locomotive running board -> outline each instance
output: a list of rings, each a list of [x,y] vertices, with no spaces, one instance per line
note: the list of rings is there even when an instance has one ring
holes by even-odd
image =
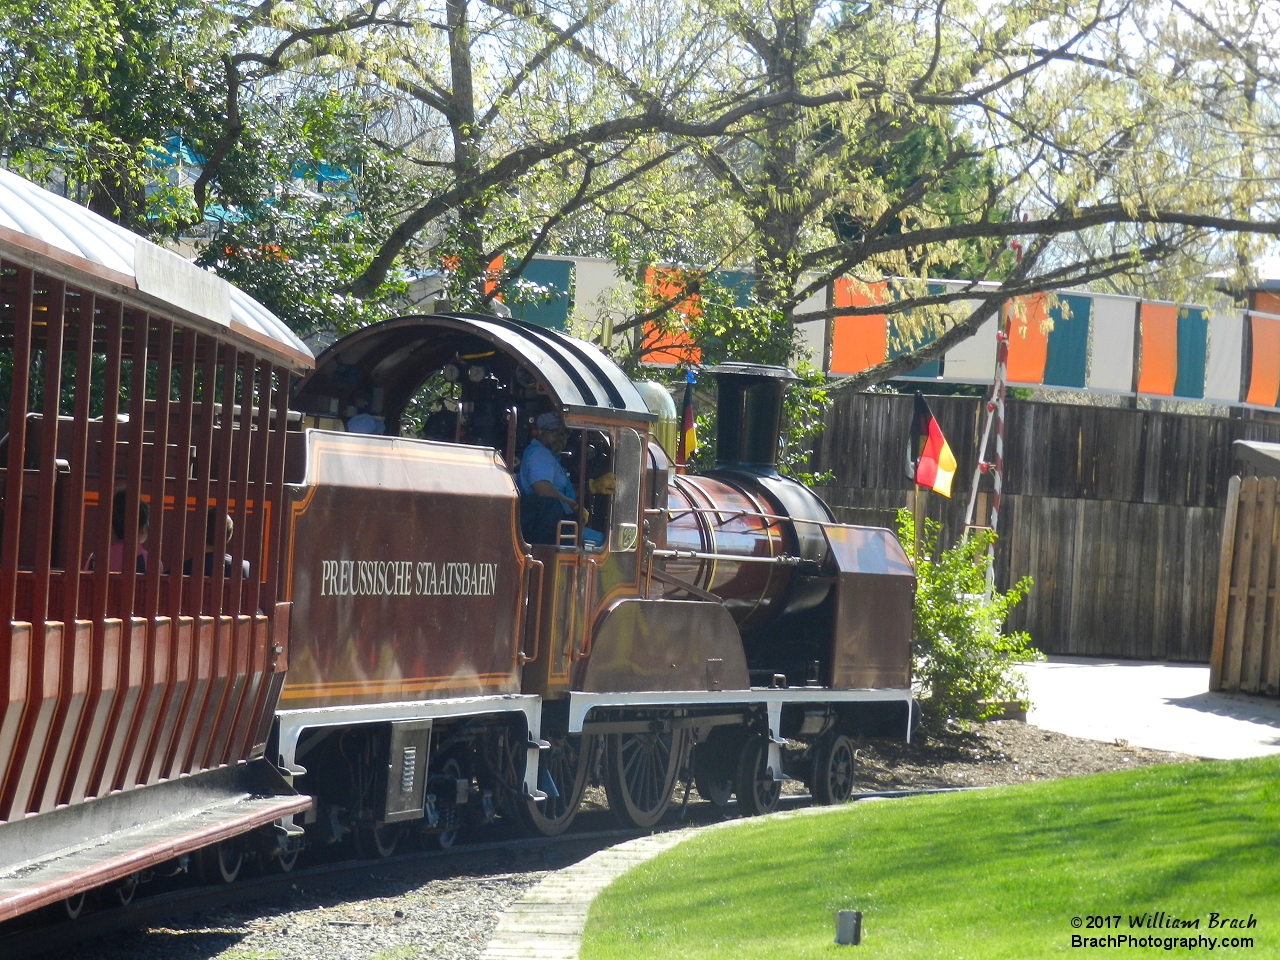
[[[0,922],[88,890],[123,879],[190,852],[310,808],[312,798],[295,793],[266,760],[257,760],[90,800],[37,816],[0,824]]]

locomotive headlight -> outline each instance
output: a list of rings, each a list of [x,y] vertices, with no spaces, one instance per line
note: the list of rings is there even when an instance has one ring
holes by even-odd
[[[442,369],[442,374],[447,382],[451,383],[455,383],[460,380],[462,372],[460,366],[456,363],[451,362],[444,365]]]
[[[485,366],[478,364],[474,364],[469,367],[467,373],[468,379],[474,383],[480,383],[487,377],[488,371]]]

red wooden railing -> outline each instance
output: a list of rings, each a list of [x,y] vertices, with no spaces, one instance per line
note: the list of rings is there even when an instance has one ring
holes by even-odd
[[[288,607],[277,608],[282,560],[282,491],[289,370],[256,344],[227,330],[145,310],[14,262],[0,259],[0,354],[8,353],[12,366],[6,435],[0,446],[0,821],[251,757],[262,751],[283,669]],[[123,569],[110,571],[112,501],[121,489],[124,497]],[[145,571],[135,570],[140,502],[150,507]],[[215,514],[210,574],[205,576],[206,527],[210,506]],[[229,542],[224,535],[227,515],[235,522]]]

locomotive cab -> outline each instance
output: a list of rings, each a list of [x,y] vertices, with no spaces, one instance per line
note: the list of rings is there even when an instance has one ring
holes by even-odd
[[[540,414],[553,413],[562,420],[570,435],[560,459],[592,526],[607,537],[603,551],[631,551],[638,542],[638,504],[644,428],[654,419],[631,384],[592,346],[536,327],[494,317],[404,317],[371,327],[341,341],[319,358],[317,369],[295,392],[293,404],[314,427],[343,428],[363,432],[488,448],[500,454],[507,469],[516,476]],[[576,518],[568,517],[564,533],[586,550]],[[596,483],[606,475],[617,479],[615,484]]]

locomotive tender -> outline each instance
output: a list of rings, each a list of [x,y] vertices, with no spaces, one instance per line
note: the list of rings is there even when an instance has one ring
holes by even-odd
[[[0,343],[14,369],[1,454],[0,574],[0,787],[0,921],[61,900],[74,915],[92,887],[124,902],[147,876],[184,867],[187,853],[211,877],[233,880],[246,853],[289,870],[303,844],[352,840],[364,856],[388,855],[411,832],[451,844],[461,825],[516,814],[545,835],[568,828],[590,781],[603,782],[611,810],[624,822],[647,827],[663,817],[680,774],[692,775],[703,797],[755,814],[772,810],[787,775],[805,779],[818,803],[848,798],[854,734],[909,733],[912,568],[889,531],[837,524],[820,498],[775,470],[785,369],[730,363],[712,371],[718,379],[718,466],[702,476],[676,474],[654,433],[656,416],[621,370],[594,346],[520,321],[477,315],[408,316],[347,336],[315,359],[282,322],[234,287],[76,206],[0,170]],[[572,437],[562,458],[579,491],[604,542],[592,547],[574,517],[560,523],[555,543],[526,543],[514,473],[538,413],[556,413]],[[418,440],[396,436],[424,388],[453,395]],[[352,408],[382,417],[386,436],[322,429]]]

